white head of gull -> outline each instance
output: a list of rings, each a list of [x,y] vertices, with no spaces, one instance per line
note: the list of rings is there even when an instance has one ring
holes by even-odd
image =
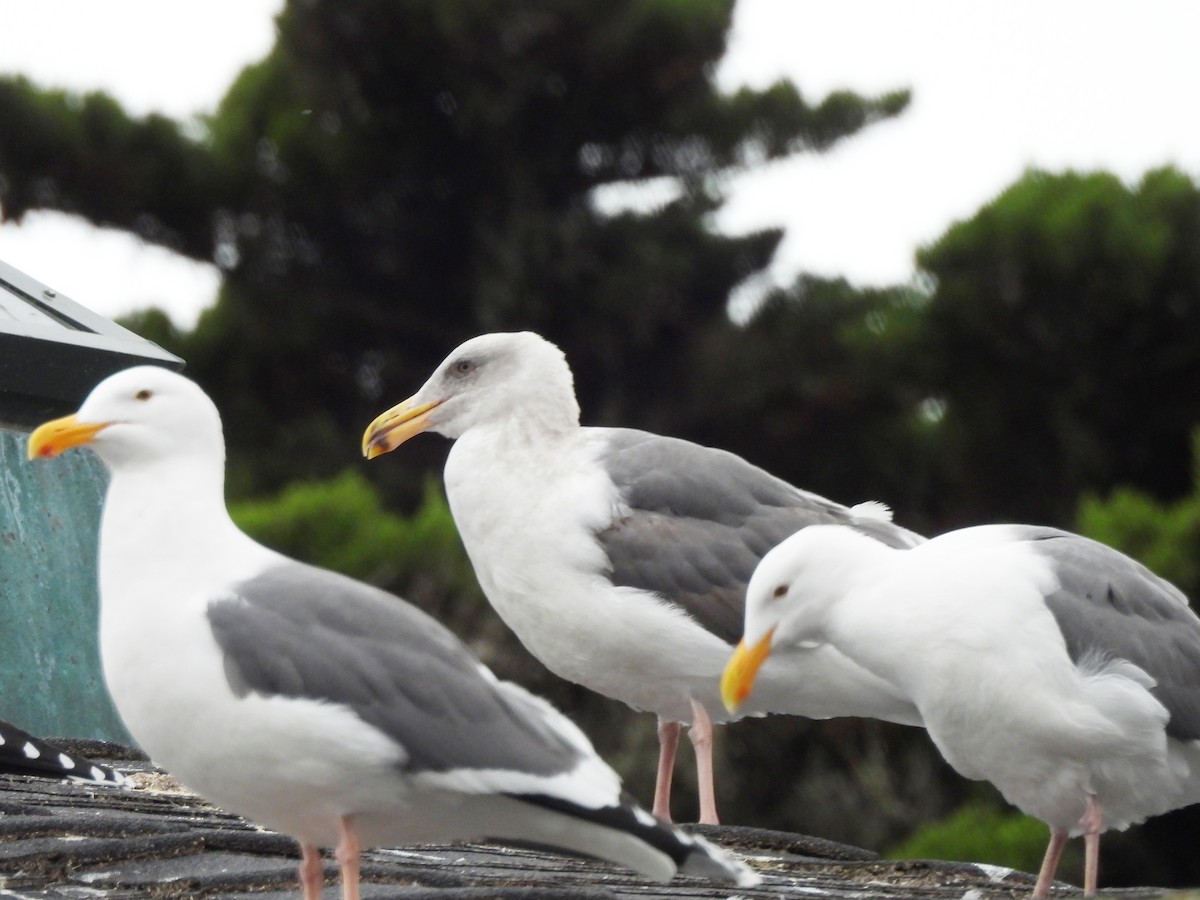
[[[1120,552],[1084,537],[1045,527],[993,524],[950,532],[902,554],[843,527],[809,528],[787,539],[763,558],[748,587],[744,637],[722,680],[726,702],[733,706],[752,700],[757,666],[808,642],[826,641],[912,698],[935,745],[958,772],[969,778],[992,781],[1009,802],[1050,825],[1051,839],[1033,896],[1046,897],[1067,837],[1085,835],[1085,893],[1096,893],[1100,834],[1200,800],[1200,622],[1179,590]]]
[[[452,351],[415,395],[380,415],[365,431],[362,450],[373,459],[426,430],[455,439],[444,470],[448,501],[477,576],[491,604],[532,654],[559,676],[659,716],[660,755],[653,812],[669,819],[671,779],[680,727],[687,723],[696,750],[701,822],[717,822],[712,766],[712,722],[729,721],[719,695],[720,673],[742,629],[744,587],[761,555],[797,528],[820,522],[848,523],[884,542],[907,547],[923,539],[893,524],[881,503],[848,508],[787,484],[730,453],[632,429],[581,427],[572,374],[561,349],[534,333],[479,335]],[[915,707],[891,686],[828,647],[816,647],[765,668],[758,693],[742,713],[791,713],[816,718],[859,715],[919,725]]]
[[[297,838],[301,844],[300,881],[309,900],[322,894],[321,847],[336,846],[346,898],[357,898],[360,847],[484,838],[556,847],[626,865],[654,879],[669,879],[676,870],[752,884],[755,874],[704,841],[681,832],[622,801],[618,779],[572,723],[543,701],[492,675],[448,630],[396,596],[338,574],[294,561],[251,540],[230,520],[223,498],[224,448],[219,412],[194,382],[161,368],[138,366],[101,381],[75,415],[39,426],[29,439],[30,458],[52,457],[71,447],[89,445],[111,471],[100,533],[101,653],[106,684],[129,731],[153,760],[218,805]]]

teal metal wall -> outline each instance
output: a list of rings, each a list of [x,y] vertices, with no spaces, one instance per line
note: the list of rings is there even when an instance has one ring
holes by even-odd
[[[38,736],[92,738],[132,743],[104,687],[98,652],[97,545],[100,513],[108,475],[99,460],[88,451],[73,451],[53,460],[26,460],[27,432],[0,427],[0,642],[0,717]]]

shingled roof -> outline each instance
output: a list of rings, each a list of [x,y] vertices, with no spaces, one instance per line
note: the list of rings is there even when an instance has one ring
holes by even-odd
[[[0,775],[0,897],[51,900],[197,897],[254,900],[297,900],[296,842],[210,806],[184,790],[128,748],[100,742],[59,741],[67,750],[121,768],[135,787],[63,782],[18,775]],[[1034,880],[1027,874],[978,865],[916,861],[882,861],[869,851],[803,836],[740,827],[696,826],[707,837],[747,859],[765,877],[760,888],[740,889],[682,876],[665,885],[647,883],[631,872],[602,863],[529,850],[485,844],[425,845],[367,852],[362,860],[363,898],[416,900],[655,900],[742,897],[752,900],[811,894],[859,900],[935,898],[954,900],[1028,896]],[[336,865],[328,859],[326,898],[340,897]],[[1157,897],[1162,891],[1141,889],[1113,892],[1129,898]]]

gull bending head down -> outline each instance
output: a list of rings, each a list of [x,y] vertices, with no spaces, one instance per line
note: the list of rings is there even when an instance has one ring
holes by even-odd
[[[995,524],[950,532],[902,553],[840,526],[811,527],[789,538],[765,556],[749,582],[744,636],[723,675],[722,692],[730,707],[753,701],[756,677],[763,662],[824,641],[901,690],[915,704],[935,745],[959,774],[994,783],[1008,801],[1051,826],[1051,838],[1033,895],[1046,897],[1067,837],[1085,835],[1085,893],[1096,893],[1100,834],[1200,800],[1200,622],[1179,590],[1128,557],[1098,542],[1052,528]]]

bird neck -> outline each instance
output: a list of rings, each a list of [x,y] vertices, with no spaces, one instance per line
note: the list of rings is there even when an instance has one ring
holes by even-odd
[[[565,436],[574,435],[579,429],[578,412],[567,414],[561,409],[547,407],[540,410],[534,410],[529,415],[511,418],[504,426],[504,430],[511,440],[529,445],[559,440]]]
[[[857,662],[874,671],[875,661],[863,658],[879,639],[886,639],[887,631],[894,627],[891,617],[894,610],[891,604],[879,604],[875,585],[888,578],[902,559],[899,554],[909,552],[889,547],[875,540],[854,534],[844,547],[830,546],[821,560],[824,586],[823,592],[814,600],[821,611],[821,639],[829,641]],[[853,552],[843,552],[853,547]]]
[[[566,414],[562,409],[547,405],[523,409],[520,415],[505,415],[477,425],[468,430],[455,441],[455,448],[463,455],[506,458],[519,465],[545,459],[548,450],[577,434],[580,429],[577,415]]]
[[[171,572],[184,578],[207,576],[202,570],[237,553],[249,539],[231,521],[223,497],[223,467],[202,465],[174,466],[166,463],[113,472],[105,499],[100,538],[100,566],[102,594],[106,583],[128,583],[140,573],[152,580],[155,572]]]

